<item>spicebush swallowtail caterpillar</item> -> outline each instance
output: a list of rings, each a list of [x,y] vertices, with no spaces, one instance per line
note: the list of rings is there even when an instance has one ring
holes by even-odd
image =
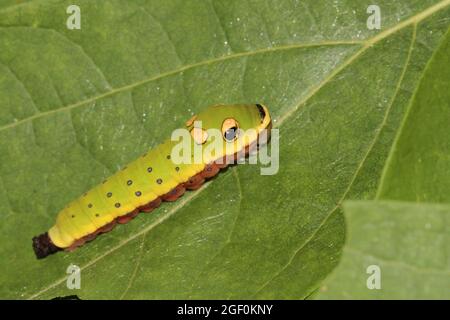
[[[231,145],[235,148],[223,148],[214,154],[214,157],[200,162],[175,164],[170,157],[172,149],[176,142],[169,139],[131,163],[123,169],[72,202],[59,212],[54,225],[46,232],[33,238],[33,249],[38,259],[43,258],[51,254],[64,249],[70,251],[95,238],[98,234],[110,231],[117,223],[121,224],[126,223],[132,219],[140,212],[149,212],[158,207],[162,201],[174,201],[182,195],[186,189],[191,190],[199,189],[205,180],[214,176],[223,168],[236,162],[238,155],[246,155],[253,146],[257,145],[259,135],[271,129],[271,120],[267,107],[257,104],[247,105],[243,104],[235,105],[217,105],[209,107],[186,122],[186,128],[189,132],[193,143],[207,145],[211,142],[207,134],[207,129],[216,129],[221,131],[220,138],[224,145]],[[251,139],[241,137],[239,133],[251,129],[255,132]],[[199,128],[193,124],[200,120],[203,127]]]

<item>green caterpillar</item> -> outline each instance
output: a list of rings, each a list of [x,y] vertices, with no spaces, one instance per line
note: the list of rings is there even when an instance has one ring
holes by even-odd
[[[134,218],[140,211],[149,212],[159,206],[162,201],[174,201],[184,193],[186,189],[194,190],[200,187],[206,179],[213,177],[223,168],[236,160],[236,151],[248,153],[249,148],[257,143],[259,134],[271,127],[271,120],[267,107],[258,104],[246,105],[217,105],[209,107],[186,122],[186,129],[190,132],[192,144],[207,146],[214,139],[208,137],[207,129],[220,129],[224,145],[233,145],[232,149],[222,148],[211,157],[199,163],[184,163],[176,164],[171,159],[171,152],[176,143],[170,139],[153,149],[77,199],[72,202],[59,212],[54,226],[47,232],[33,238],[33,248],[38,260],[62,249],[70,251],[95,238],[98,234],[110,231],[118,223],[125,223]],[[245,138],[239,133],[252,128],[256,134]],[[195,127],[194,122],[201,121],[201,128]]]

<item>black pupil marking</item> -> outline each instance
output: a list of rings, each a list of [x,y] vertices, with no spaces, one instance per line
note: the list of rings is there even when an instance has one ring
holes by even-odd
[[[167,159],[171,159],[171,156],[169,155],[167,155]]]
[[[92,204],[88,204],[88,208],[92,208],[93,205]]]
[[[181,169],[178,167],[176,167],[175,170],[178,171]]]
[[[232,127],[228,129],[227,129],[224,134],[224,138],[228,141],[231,141],[235,139],[237,132],[237,127]]]
[[[112,195],[112,193],[110,191],[108,194],[107,192],[107,197],[111,197]]]
[[[119,208],[121,206],[120,203],[116,203],[115,206],[117,208]]]
[[[134,194],[137,196],[141,196],[142,193],[139,191],[138,191]]]
[[[148,167],[147,171],[150,172],[152,172],[152,167]]]
[[[96,214],[96,217],[99,217],[99,214]]]
[[[160,184],[162,183],[162,179],[157,179],[157,183]]]
[[[76,216],[74,215],[70,216],[73,218]]]
[[[128,180],[127,183],[128,186],[132,185],[133,181],[132,183],[132,180]]]

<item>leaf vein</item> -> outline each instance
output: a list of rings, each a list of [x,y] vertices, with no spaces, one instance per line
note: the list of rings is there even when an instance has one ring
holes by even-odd
[[[422,20],[450,4],[450,0],[444,0],[439,3],[408,19],[398,25],[383,32],[365,42],[360,41],[336,42],[326,42],[310,44],[294,45],[258,50],[250,52],[239,53],[184,66],[176,70],[170,71],[159,75],[112,91],[102,95],[101,97],[108,96],[117,92],[129,89],[148,82],[196,67],[226,60],[233,58],[280,50],[280,48],[289,49],[304,47],[314,47],[324,45],[351,44],[365,43],[362,49],[357,52],[341,65],[336,72],[332,72],[311,94],[306,96],[298,105],[286,113],[284,117],[274,127],[280,126],[282,122],[292,115],[299,107],[316,93],[322,87],[368,48],[391,34],[400,30],[405,27]],[[167,214],[162,216],[147,227],[141,231],[124,240],[114,247],[89,262],[81,268],[83,270],[95,264],[95,263],[139,236],[146,233],[170,217],[192,199],[197,196],[208,187],[211,182],[207,182],[202,189],[185,198]],[[65,281],[66,277],[58,280],[29,297],[29,299],[33,299]],[[322,222],[323,225],[334,211],[340,208],[338,203],[336,206]],[[85,101],[64,108],[73,108],[87,102]],[[11,126],[0,127],[0,131]],[[98,99],[99,97],[89,99],[91,101]],[[353,182],[351,182],[347,190],[349,190]],[[357,171],[353,177],[356,179]],[[344,198],[347,192],[345,192],[343,198]],[[316,232],[321,228],[319,227]]]
[[[346,189],[337,204],[330,212],[325,215],[325,217],[312,234],[300,246],[284,266],[272,277],[267,281],[256,291],[255,295],[260,292],[285,270],[289,267],[299,253],[307,244],[311,242],[319,231],[325,224],[334,212],[339,209],[342,203],[350,191],[359,173],[360,172],[379,138],[382,130],[385,126],[395,100],[398,94],[409,64],[416,37],[416,26],[414,25],[407,57],[406,57],[404,66],[398,82],[388,107],[386,108],[386,112],[380,125],[366,152],[357,167]]]
[[[127,85],[113,89],[93,97],[88,98],[82,101],[44,112],[28,117],[16,122],[0,127],[0,131],[16,127],[22,124],[35,119],[48,116],[62,111],[74,109],[90,103],[113,95],[124,91],[131,90],[142,85],[161,79],[198,67],[233,59],[267,53],[287,50],[326,46],[349,45],[356,45],[362,43],[362,41],[330,41],[326,42],[306,43],[293,45],[289,45],[270,48],[266,48],[253,51],[243,52],[223,56],[216,58],[205,60],[197,63],[189,64],[173,70],[159,74],[143,80]]]

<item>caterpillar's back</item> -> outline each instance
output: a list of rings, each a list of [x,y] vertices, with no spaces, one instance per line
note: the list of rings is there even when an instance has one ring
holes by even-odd
[[[205,147],[215,142],[207,134],[207,129],[221,129],[224,146],[231,145],[235,148],[224,148],[215,153],[213,157],[200,162],[176,163],[171,157],[172,149],[177,143],[169,139],[160,145],[129,164],[109,178],[66,206],[58,215],[54,226],[47,232],[33,238],[33,247],[37,257],[42,258],[61,249],[71,250],[93,239],[99,234],[111,230],[116,223],[126,223],[134,217],[141,211],[149,212],[160,205],[161,201],[174,201],[184,193],[186,189],[197,189],[203,184],[204,180],[217,174],[219,170],[229,164],[236,151],[244,151],[256,143],[259,134],[271,125],[270,114],[265,106],[257,105],[218,105],[210,107],[192,118],[185,124],[190,133],[192,150],[195,144]],[[244,138],[239,136],[239,132],[254,128],[256,135]],[[195,126],[193,121],[201,121],[201,129]],[[225,164],[221,161],[228,158]]]

